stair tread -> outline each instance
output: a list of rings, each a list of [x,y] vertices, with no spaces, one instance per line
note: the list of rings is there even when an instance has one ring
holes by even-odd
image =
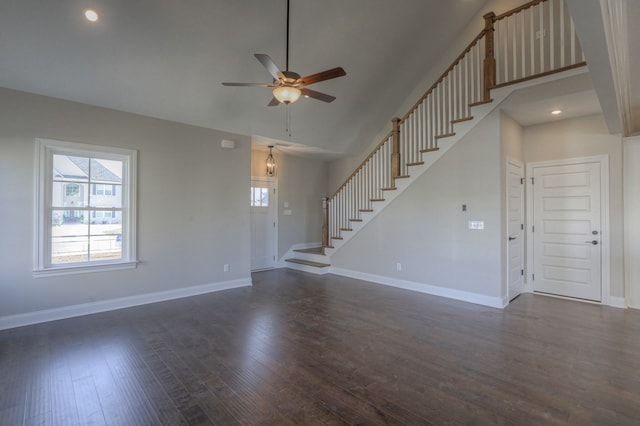
[[[422,161],[419,162],[407,163],[407,166],[415,166],[422,165],[425,163]]]
[[[285,259],[286,262],[294,263],[299,264],[320,268],[332,266],[329,264],[323,263],[293,258],[290,259]]]
[[[457,134],[454,132],[450,132],[452,133],[449,133],[437,135],[434,138],[436,139],[440,139],[454,136]]]
[[[397,190],[397,187],[389,187],[385,188],[381,188],[382,192],[383,191]]]
[[[315,254],[324,255],[324,251],[323,247],[311,247],[313,248],[299,249],[292,250],[295,252],[311,254]]]
[[[473,116],[467,116],[469,117],[464,117],[453,120],[450,122],[453,124],[459,123],[467,121],[473,120]]]
[[[429,148],[421,149],[420,152],[423,153],[438,151],[439,149],[439,147],[434,147],[436,148]]]
[[[493,102],[493,99],[488,99],[490,100],[484,100],[472,103],[469,104],[470,107],[482,105],[487,104]]]

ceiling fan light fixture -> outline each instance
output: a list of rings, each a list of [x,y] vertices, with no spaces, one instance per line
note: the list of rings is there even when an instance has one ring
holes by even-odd
[[[295,87],[285,86],[279,86],[273,90],[273,95],[279,102],[287,104],[294,103],[300,98],[301,94],[301,90]]]

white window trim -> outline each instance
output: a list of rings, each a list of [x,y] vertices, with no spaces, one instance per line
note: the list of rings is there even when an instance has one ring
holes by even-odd
[[[36,140],[35,197],[34,263],[33,277],[43,277],[122,269],[131,269],[137,267],[137,233],[136,229],[137,221],[137,151],[133,150],[38,138]],[[83,154],[115,159],[123,161],[122,191],[123,201],[123,206],[128,206],[122,220],[123,232],[127,237],[123,243],[121,260],[113,260],[97,261],[86,264],[50,265],[50,256],[51,214],[48,214],[51,194],[47,186],[50,181],[53,154],[74,155]]]

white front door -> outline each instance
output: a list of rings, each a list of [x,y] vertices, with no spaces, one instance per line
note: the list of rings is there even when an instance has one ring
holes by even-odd
[[[276,197],[276,186],[274,181],[269,179],[252,179],[251,184],[251,197],[250,201],[251,209],[251,270],[258,270],[272,268],[276,266],[277,237],[277,227],[276,216],[277,212]]]
[[[533,291],[597,301],[602,301],[602,278],[601,274],[602,262],[601,237],[602,229],[601,194],[601,165],[598,161],[581,163],[532,167],[533,187],[533,284]]]
[[[523,278],[524,268],[523,264],[524,248],[524,187],[523,182],[524,172],[522,163],[511,160],[507,162],[507,232],[508,236],[507,247],[507,256],[508,296],[510,301],[523,292]]]

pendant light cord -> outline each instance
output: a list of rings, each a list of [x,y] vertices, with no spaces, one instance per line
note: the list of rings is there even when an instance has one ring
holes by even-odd
[[[287,13],[286,34],[286,71],[289,71],[289,25],[290,17],[289,19],[290,13],[290,0],[287,0]]]

